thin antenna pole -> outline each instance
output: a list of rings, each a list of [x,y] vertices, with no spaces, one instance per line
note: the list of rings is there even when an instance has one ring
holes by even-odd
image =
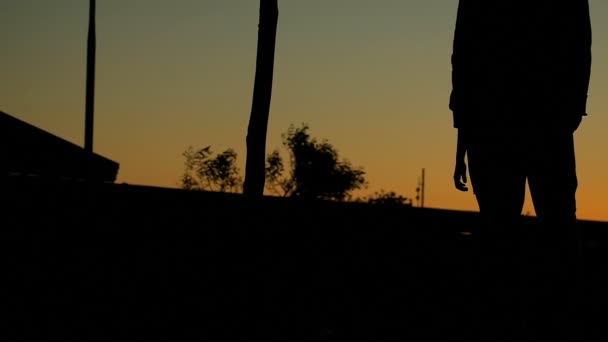
[[[422,168],[422,173],[421,190],[421,207],[424,208],[425,187],[425,170],[426,169]]]
[[[89,155],[93,153],[94,111],[95,89],[95,75],[96,53],[96,24],[95,20],[96,14],[96,0],[90,0],[89,17],[89,26],[87,47],[86,86],[85,120],[85,137],[84,146],[85,150]]]
[[[421,196],[420,197],[421,187],[421,179],[419,176],[416,191],[416,202],[418,207],[421,207],[421,200],[420,202]]]

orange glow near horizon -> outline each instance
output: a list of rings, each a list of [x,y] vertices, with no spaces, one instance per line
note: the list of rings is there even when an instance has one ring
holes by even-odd
[[[281,147],[281,135],[292,124],[309,123],[311,136],[328,141],[355,166],[363,166],[370,186],[354,195],[364,195],[384,189],[413,199],[421,169],[426,168],[426,207],[477,211],[473,192],[462,193],[453,188],[452,179],[456,135],[448,105],[450,86],[450,53],[457,1],[342,0],[338,1],[309,0],[305,2],[280,2],[273,99],[268,134],[268,151]],[[210,145],[217,153],[231,147],[238,153],[240,168],[244,171],[246,129],[250,113],[257,37],[258,3],[251,0],[182,2],[178,8],[169,0],[106,0],[97,4],[97,72],[94,151],[120,163],[118,181],[134,184],[177,187],[183,168],[182,152],[189,146],[200,147]],[[3,62],[0,66],[0,110],[82,146],[83,142],[87,14],[88,2],[29,0],[15,2],[0,11],[0,21],[6,26],[0,33],[3,44]],[[601,0],[590,0],[594,33],[594,58],[587,116],[575,136],[579,182],[577,215],[582,219],[608,221],[608,137],[608,102],[604,101],[603,91],[608,88],[608,68],[601,62],[608,59],[608,3]],[[534,213],[528,194],[523,213]]]

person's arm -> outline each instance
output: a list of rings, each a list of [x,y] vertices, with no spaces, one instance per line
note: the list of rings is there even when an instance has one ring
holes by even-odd
[[[452,88],[449,101],[449,107],[453,114],[453,127],[460,128],[466,125],[470,121],[466,114],[470,112],[470,95],[472,91],[475,71],[479,67],[475,65],[476,52],[474,46],[475,39],[474,28],[477,15],[476,10],[471,0],[459,0],[456,20],[453,38],[453,42],[451,59],[452,75],[451,73]]]
[[[579,72],[580,76],[576,86],[578,87],[577,91],[580,95],[579,110],[582,117],[587,115],[586,105],[587,103],[589,85],[591,74],[592,52],[592,31],[590,14],[588,1],[580,1],[581,5],[580,13],[579,17],[580,21],[578,25],[580,40],[582,45],[580,50],[580,54],[577,56],[580,63],[581,68]],[[577,124],[574,130],[579,126]]]
[[[467,179],[467,169],[465,160],[467,148],[463,128],[469,120],[462,114],[467,112],[468,102],[468,96],[471,86],[470,82],[472,58],[472,18],[473,14],[471,6],[471,0],[459,0],[453,42],[453,49],[451,58],[452,70],[452,90],[450,96],[450,100],[449,107],[453,114],[453,126],[458,129],[456,149],[455,168],[453,178],[456,189],[463,191],[469,191],[466,185]]]
[[[454,184],[457,189],[464,192],[468,191],[468,187],[466,186],[467,180],[467,168],[465,158],[467,150],[467,139],[466,135],[462,129],[458,129],[457,138],[456,154],[454,176]]]
[[[571,130],[575,131],[578,127],[581,121],[582,117],[587,115],[587,104],[588,92],[591,74],[592,50],[592,32],[589,5],[587,0],[573,2],[577,7],[564,10],[563,16],[568,18],[571,22],[571,29],[569,32],[569,41],[567,54],[569,61],[570,75],[567,79],[569,84],[565,86],[572,95],[568,108],[571,113],[570,126]]]

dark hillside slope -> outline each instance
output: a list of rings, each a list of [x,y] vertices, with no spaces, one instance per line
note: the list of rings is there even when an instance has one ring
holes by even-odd
[[[328,340],[345,336],[411,338],[415,340],[458,339],[467,333],[463,329],[474,309],[467,294],[471,278],[471,236],[461,233],[475,229],[479,222],[476,213],[441,210],[271,198],[251,202],[239,195],[196,192],[140,186],[103,184],[87,188],[81,183],[49,183],[39,179],[18,177],[3,180],[0,199],[3,210],[2,239],[7,265],[9,299],[5,308],[9,314],[9,332],[23,338],[101,341],[124,337],[134,340],[182,340],[200,337],[221,337],[242,340],[259,337],[293,340],[299,338]],[[601,262],[606,256],[606,223],[580,222],[586,238],[592,304],[589,311],[599,309],[606,301],[599,295],[603,277]]]

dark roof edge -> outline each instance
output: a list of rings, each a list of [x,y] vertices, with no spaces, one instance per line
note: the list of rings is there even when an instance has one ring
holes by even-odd
[[[74,147],[84,150],[84,148],[72,142],[58,136],[45,130],[15,117],[5,112],[0,110],[0,119],[5,119],[12,120],[16,122],[20,125],[25,126],[40,133],[54,138],[59,140],[63,143],[71,145]],[[93,152],[93,154],[96,158],[100,158],[118,165],[119,163],[113,160],[106,157]]]

